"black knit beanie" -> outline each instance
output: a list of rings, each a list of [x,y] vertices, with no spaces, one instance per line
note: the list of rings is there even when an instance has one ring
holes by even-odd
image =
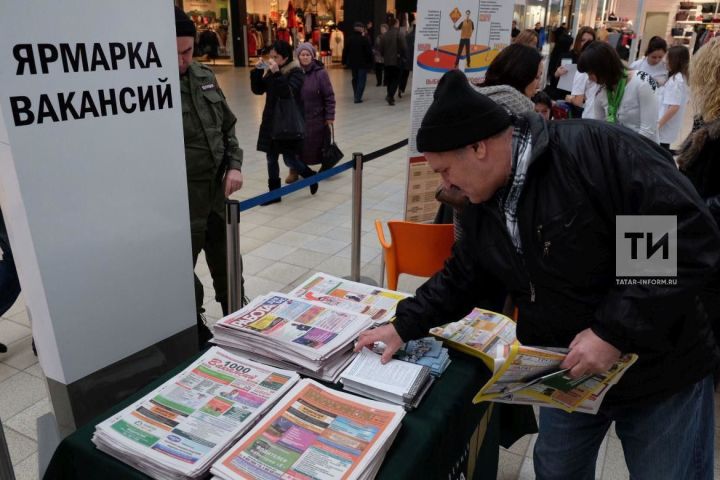
[[[422,152],[441,152],[455,150],[493,136],[511,125],[511,117],[505,109],[486,96],[476,91],[469,83],[465,74],[458,70],[451,70],[444,74],[437,86],[433,102],[425,114],[417,134],[417,151]]]
[[[196,33],[195,23],[191,20],[183,10],[176,6],[175,11],[176,37],[195,37]]]

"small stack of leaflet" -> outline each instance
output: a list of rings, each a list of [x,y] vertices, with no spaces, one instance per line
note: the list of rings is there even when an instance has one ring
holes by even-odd
[[[340,377],[344,390],[373,399],[400,405],[409,410],[416,408],[434,381],[429,367],[394,359],[385,364],[381,364],[381,356],[369,349],[363,349],[348,367],[343,372]]]

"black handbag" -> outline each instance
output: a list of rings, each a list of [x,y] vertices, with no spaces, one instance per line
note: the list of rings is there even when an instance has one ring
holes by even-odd
[[[334,167],[344,156],[343,152],[339,148],[335,142],[334,135],[334,127],[332,123],[326,130],[325,140],[321,152],[321,167],[320,171],[324,171]]]
[[[305,131],[305,120],[302,112],[295,101],[291,90],[288,98],[277,97],[273,113],[273,122],[271,136],[272,140],[279,141],[299,141],[304,139]]]

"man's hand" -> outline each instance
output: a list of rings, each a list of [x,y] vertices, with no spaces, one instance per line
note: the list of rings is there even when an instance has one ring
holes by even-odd
[[[233,169],[229,169],[225,175],[224,184],[224,189],[225,197],[227,198],[242,187],[243,183],[243,176],[240,170]]]
[[[621,352],[611,344],[606,342],[599,337],[589,328],[576,335],[569,347],[571,351],[561,365],[561,368],[570,368],[569,376],[572,378],[577,378],[587,374],[602,373],[610,369],[620,358]]]
[[[392,359],[393,354],[403,345],[403,341],[392,324],[388,324],[372,329],[361,332],[354,350],[358,352],[365,347],[371,348],[375,342],[383,342],[386,346],[385,350],[381,357],[381,363],[385,364]]]

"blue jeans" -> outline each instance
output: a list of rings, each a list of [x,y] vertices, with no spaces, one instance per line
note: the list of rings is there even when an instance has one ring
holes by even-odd
[[[541,408],[539,433],[534,452],[534,467],[537,480],[591,480],[595,478],[595,466],[599,448],[611,423],[615,420],[617,436],[621,440],[630,478],[634,480],[712,480],[714,475],[714,404],[712,375],[668,398],[652,404],[632,407],[602,409],[597,415],[578,413],[569,414],[557,409]]]
[[[266,155],[267,160],[268,180],[279,179],[280,175],[279,170],[279,164],[278,162],[280,154],[273,152],[268,152]],[[310,168],[295,154],[282,153],[283,159],[286,166],[295,170],[301,174],[306,173],[306,170]]]
[[[0,211],[0,248],[3,253],[2,260],[0,260],[0,316],[4,314],[15,302],[21,290],[11,249],[7,232],[1,210]]]
[[[363,96],[366,84],[367,76],[367,70],[363,68],[352,68],[352,83],[354,95],[354,101],[357,102],[361,101]]]

